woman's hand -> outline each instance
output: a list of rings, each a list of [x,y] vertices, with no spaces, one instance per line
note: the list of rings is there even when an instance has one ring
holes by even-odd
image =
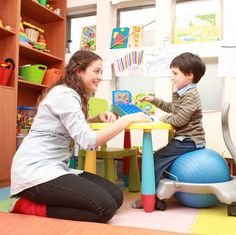
[[[109,123],[114,122],[116,120],[116,116],[111,112],[104,112],[106,113],[99,114],[98,117],[100,121],[100,122]]]
[[[147,115],[142,112],[137,112],[139,113],[130,114],[125,116],[128,118],[130,123],[143,122],[152,122],[151,118]]]

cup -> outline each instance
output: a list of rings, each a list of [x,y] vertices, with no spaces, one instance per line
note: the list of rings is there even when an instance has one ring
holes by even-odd
[[[38,0],[38,1],[41,5],[46,6],[47,2],[47,0]]]

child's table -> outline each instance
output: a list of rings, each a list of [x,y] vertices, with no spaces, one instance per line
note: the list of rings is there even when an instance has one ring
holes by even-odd
[[[141,192],[144,210],[147,212],[151,212],[154,210],[155,202],[155,198],[156,192],[155,185],[154,162],[153,156],[152,135],[152,130],[168,130],[169,141],[173,137],[174,129],[170,124],[159,122],[157,123],[149,122],[147,123],[135,123],[130,125],[127,129],[131,130],[134,129],[139,130],[143,130],[143,142],[142,147],[143,145],[142,156],[142,188]],[[86,153],[84,170],[88,172],[95,173],[96,175],[96,151],[87,151]],[[90,127],[94,130],[102,129],[111,123],[90,123]]]

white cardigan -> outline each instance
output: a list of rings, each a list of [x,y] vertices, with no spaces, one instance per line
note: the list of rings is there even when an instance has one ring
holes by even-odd
[[[96,139],[96,134],[88,125],[81,107],[81,98],[74,90],[63,85],[60,85],[53,88],[39,105],[38,110],[29,133],[20,146],[13,159],[11,171],[11,196],[31,187],[51,180],[63,175],[71,173],[78,174],[82,172],[78,170],[68,168],[68,164],[72,153],[70,143],[73,138],[80,148],[87,150],[95,149]]]

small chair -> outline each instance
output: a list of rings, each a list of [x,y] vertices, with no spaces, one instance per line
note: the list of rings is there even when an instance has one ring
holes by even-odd
[[[138,153],[137,149],[133,148],[113,148],[107,147],[107,144],[103,144],[96,152],[96,159],[103,159],[103,174],[105,178],[115,183],[116,179],[116,173],[115,164],[114,160],[121,159],[123,160],[126,156],[130,157],[129,172],[129,180],[128,187],[129,191],[135,192],[140,191],[141,187],[140,181],[140,177],[137,158],[138,157]],[[93,117],[101,113],[108,111],[108,102],[104,99],[91,97],[89,101],[89,116]],[[85,155],[86,151],[82,150],[78,150],[78,169],[82,170],[84,169]]]

